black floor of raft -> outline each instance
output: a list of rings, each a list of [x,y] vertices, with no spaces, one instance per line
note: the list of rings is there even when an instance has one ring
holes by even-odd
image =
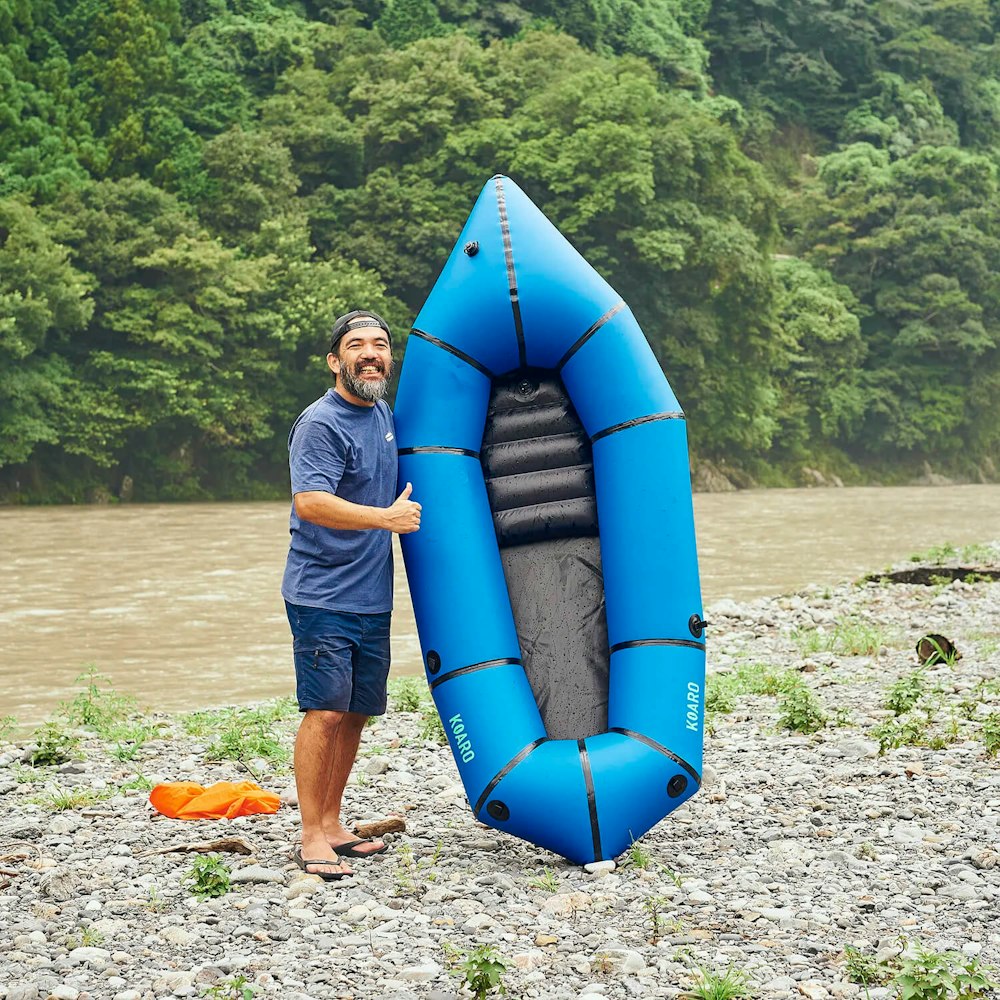
[[[526,368],[493,384],[481,455],[483,468],[525,670],[550,739],[583,739],[607,729],[609,658],[604,594],[590,443],[557,373]]]

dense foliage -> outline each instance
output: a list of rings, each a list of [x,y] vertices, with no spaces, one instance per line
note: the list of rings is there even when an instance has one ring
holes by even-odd
[[[996,478],[1000,452],[1000,66],[996,41],[1000,4],[988,0],[500,0],[0,0],[0,498],[53,502],[124,494],[144,499],[281,495],[287,426],[326,383],[322,346],[332,317],[363,302],[384,313],[400,331],[414,318],[485,179],[498,171],[511,175],[631,304],[688,414],[694,461],[765,482],[796,482],[803,465],[855,479],[911,475],[925,465],[971,477]]]

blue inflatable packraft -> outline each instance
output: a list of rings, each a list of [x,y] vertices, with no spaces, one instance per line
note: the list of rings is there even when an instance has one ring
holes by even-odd
[[[702,761],[705,647],[684,417],[631,311],[512,181],[499,175],[486,184],[409,337],[395,407],[401,482],[413,482],[413,498],[422,504],[422,528],[401,540],[427,677],[473,811],[478,820],[582,864],[616,857],[699,788]]]

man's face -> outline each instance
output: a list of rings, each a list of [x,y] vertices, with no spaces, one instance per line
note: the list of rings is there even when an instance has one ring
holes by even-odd
[[[337,377],[337,390],[349,399],[365,403],[373,403],[385,397],[393,366],[391,348],[387,333],[378,327],[366,326],[355,330],[348,330],[338,343],[336,354],[328,354],[327,359],[330,368]]]

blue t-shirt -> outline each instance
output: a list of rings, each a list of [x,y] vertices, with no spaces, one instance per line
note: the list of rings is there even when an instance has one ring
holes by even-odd
[[[325,491],[357,504],[385,508],[396,500],[397,455],[392,414],[384,400],[371,407],[354,405],[331,389],[299,415],[289,434],[289,458],[292,494],[309,491]],[[391,532],[382,529],[338,530],[316,525],[298,518],[293,503],[290,519],[291,540],[282,586],[282,596],[290,603],[339,611],[367,614],[383,613],[392,610],[392,559]]]

